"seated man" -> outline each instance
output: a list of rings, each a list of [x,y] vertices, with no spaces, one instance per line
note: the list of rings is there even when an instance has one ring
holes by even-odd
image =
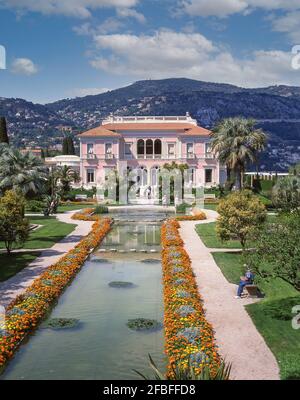
[[[240,299],[241,297],[245,286],[250,285],[252,285],[254,280],[254,275],[248,267],[244,277],[243,275],[240,279],[240,280],[238,288],[237,295],[235,298]]]

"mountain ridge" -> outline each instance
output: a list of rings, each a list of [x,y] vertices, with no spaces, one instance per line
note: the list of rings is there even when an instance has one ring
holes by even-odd
[[[0,115],[7,116],[9,129],[13,142],[18,146],[31,145],[57,145],[66,131],[75,134],[87,129],[100,125],[102,120],[112,113],[116,115],[184,115],[188,111],[203,127],[211,128],[221,119],[234,116],[240,116],[257,119],[259,126],[266,130],[270,137],[269,146],[266,153],[264,168],[269,169],[285,170],[289,165],[300,160],[300,87],[281,85],[262,88],[244,88],[228,84],[206,82],[183,78],[170,78],[161,80],[143,80],[124,87],[99,94],[60,100],[43,105],[29,102],[23,99],[9,99],[0,97]]]

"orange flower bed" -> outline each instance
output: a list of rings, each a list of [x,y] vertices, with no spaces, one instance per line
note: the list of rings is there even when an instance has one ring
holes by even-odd
[[[79,212],[75,213],[72,217],[72,219],[76,220],[87,221],[97,221],[100,217],[96,215],[93,215],[95,208],[87,208],[85,209],[84,209]]]
[[[172,378],[172,371],[175,366],[182,367],[192,366],[197,374],[199,375],[204,365],[208,365],[212,373],[216,373],[221,361],[214,338],[213,329],[210,323],[206,320],[201,297],[200,297],[191,265],[190,259],[183,247],[181,239],[178,230],[179,224],[175,219],[166,221],[162,228],[162,242],[163,248],[162,255],[164,294],[164,303],[165,307],[164,320],[166,341],[165,350],[169,359],[168,372],[169,378]]]
[[[176,217],[176,220],[179,221],[194,221],[205,220],[207,218],[205,213],[201,211],[202,212],[198,212],[197,215],[189,216],[182,216]]]
[[[55,301],[78,272],[90,253],[102,240],[111,228],[111,219],[99,219],[93,224],[92,231],[85,237],[71,250],[56,263],[46,269],[44,273],[37,278],[25,292],[17,297],[8,307],[6,311],[5,325],[5,329],[0,330],[0,369],[12,356],[25,337],[33,331],[45,316]]]

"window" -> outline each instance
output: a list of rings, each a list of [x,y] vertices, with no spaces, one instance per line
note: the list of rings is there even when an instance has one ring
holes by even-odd
[[[88,143],[87,146],[87,154],[94,154],[94,144],[92,143]]]
[[[168,146],[168,157],[171,158],[175,158],[175,143],[169,143]]]
[[[205,169],[205,183],[212,183],[212,169]]]
[[[194,168],[190,168],[189,170],[188,168],[187,175],[187,183],[194,183],[195,179],[195,170]]]
[[[156,139],[154,143],[154,147],[155,157],[157,158],[161,158],[162,152],[162,143],[160,139]]]
[[[188,158],[190,158],[194,156],[194,144],[192,143],[187,143],[187,154]]]
[[[88,185],[90,183],[94,183],[95,181],[95,171],[92,169],[88,169],[87,172],[87,181]]]
[[[127,156],[131,156],[132,154],[131,150],[132,146],[132,143],[125,143],[125,155]]]
[[[150,139],[149,138],[146,142],[146,155],[151,158],[153,157],[153,141]]]
[[[144,156],[145,152],[145,148],[144,141],[143,139],[139,139],[137,143],[137,152],[138,156]]]
[[[211,143],[205,143],[205,151],[206,155],[211,155],[212,151],[212,148]]]
[[[112,143],[106,143],[105,146],[105,154],[106,158],[111,158],[113,157],[112,150]]]

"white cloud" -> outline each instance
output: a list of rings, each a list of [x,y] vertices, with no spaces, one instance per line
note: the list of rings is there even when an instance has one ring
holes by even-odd
[[[246,0],[249,6],[261,8],[268,10],[274,10],[278,9],[287,10],[297,9],[300,8],[300,5],[299,0]]]
[[[245,10],[248,6],[247,2],[243,0],[209,0],[211,1],[203,0],[184,0],[181,2],[181,6],[186,13],[192,16],[201,16],[205,17],[210,16],[225,17],[231,14],[238,13]]]
[[[103,8],[128,8],[133,7],[137,4],[139,0],[0,0],[0,6],[3,6],[7,8],[15,9],[20,12],[32,11],[33,12],[38,12],[46,15],[57,14],[81,18],[87,18],[91,16],[92,10]]]
[[[146,20],[145,16],[141,13],[140,13],[133,9],[129,8],[118,8],[117,11],[117,15],[122,18],[126,18],[130,17],[135,19],[139,22],[141,23],[145,23],[146,21]]]
[[[91,60],[91,65],[96,68],[110,73],[128,76],[138,79],[145,79],[149,78],[158,79],[173,77],[187,77],[202,80],[218,82],[227,82],[246,87],[253,87],[277,84],[293,84],[295,79],[295,72],[291,67],[291,53],[279,51],[256,51],[245,59],[234,58],[231,53],[214,44],[199,33],[179,33],[168,30],[160,30],[151,36],[122,35],[96,35],[94,39],[99,56]],[[104,56],[103,51],[110,52],[110,56]]]
[[[288,34],[288,35],[294,43],[299,43],[300,41],[300,31],[299,27],[300,15],[300,11],[294,11],[296,12],[291,12],[286,14],[286,15],[273,20],[273,28],[275,31],[282,32]]]
[[[105,93],[111,90],[112,89],[104,88],[77,88],[73,90],[72,91],[70,94],[72,97],[82,97],[90,95],[95,95]]]
[[[206,17],[211,16],[222,17],[226,17],[230,15],[243,12],[244,13],[248,13],[255,8],[258,8],[270,11],[271,10],[295,10],[300,9],[300,4],[299,0],[208,0],[180,0],[178,4],[180,9],[192,16],[199,16]]]
[[[112,33],[117,31],[124,27],[124,26],[123,22],[115,18],[111,17],[110,17],[105,20],[105,21],[98,25],[94,26],[93,26],[88,22],[83,23],[79,26],[74,26],[73,31],[82,36],[93,36],[99,34],[103,34]]]
[[[33,61],[27,58],[16,58],[12,63],[12,67],[11,69],[13,73],[21,75],[26,75],[28,76],[36,74],[38,70],[37,66],[33,63]]]

